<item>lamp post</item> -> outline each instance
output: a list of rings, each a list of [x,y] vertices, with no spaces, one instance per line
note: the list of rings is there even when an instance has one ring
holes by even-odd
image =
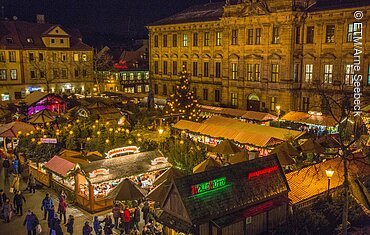
[[[276,110],[278,117],[278,127],[280,127],[280,108],[282,108],[278,105],[277,107],[276,105]]]
[[[160,136],[159,149],[160,151],[162,148],[162,134],[164,133],[164,129],[160,128],[159,130],[158,128],[158,132]]]
[[[326,173],[326,175],[328,179],[328,185],[327,196],[329,200],[330,197],[330,180],[334,173],[334,172],[335,171],[330,168],[325,171]]]

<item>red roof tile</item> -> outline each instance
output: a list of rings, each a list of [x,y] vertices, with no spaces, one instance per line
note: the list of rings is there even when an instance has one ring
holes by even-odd
[[[73,163],[58,156],[55,156],[45,164],[44,167],[55,173],[56,173],[61,176],[66,177],[68,172],[74,168],[76,164]]]

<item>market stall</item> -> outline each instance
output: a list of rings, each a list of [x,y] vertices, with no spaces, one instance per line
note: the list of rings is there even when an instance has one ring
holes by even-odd
[[[181,120],[172,127],[177,130],[183,132],[192,139],[199,142],[213,146],[220,144],[225,139],[232,141],[242,149],[245,149],[249,151],[258,151],[260,155],[264,156],[267,155],[272,148],[284,142],[289,138],[296,139],[303,135],[304,132],[266,126],[243,122],[239,120],[217,116],[213,116],[201,123],[184,120]]]
[[[76,192],[76,201],[81,207],[90,212],[95,212],[104,210],[110,208],[114,201],[108,196],[110,192],[126,178],[129,178],[144,190],[149,191],[153,186],[154,179],[171,166],[163,156],[161,152],[157,151],[149,151],[151,152],[146,152],[105,159],[85,164],[81,164],[80,168],[76,172],[75,178],[76,184],[75,188]]]

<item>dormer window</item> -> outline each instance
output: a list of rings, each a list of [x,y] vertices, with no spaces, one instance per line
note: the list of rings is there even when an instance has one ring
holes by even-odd
[[[13,39],[11,38],[6,38],[6,40],[8,44],[12,44],[13,43]]]
[[[52,45],[53,44],[55,43],[55,39],[53,37],[51,40]]]
[[[28,38],[26,39],[28,43],[33,43],[33,39],[32,38]]]

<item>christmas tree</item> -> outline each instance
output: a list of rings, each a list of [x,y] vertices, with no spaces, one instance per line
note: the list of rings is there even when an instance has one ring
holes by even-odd
[[[166,113],[172,115],[176,114],[177,115],[179,114],[190,120],[198,121],[201,110],[197,100],[194,94],[190,90],[190,85],[189,74],[184,71],[179,74],[180,80],[180,84],[176,86],[176,93],[171,95],[170,100],[167,104],[165,109]]]

